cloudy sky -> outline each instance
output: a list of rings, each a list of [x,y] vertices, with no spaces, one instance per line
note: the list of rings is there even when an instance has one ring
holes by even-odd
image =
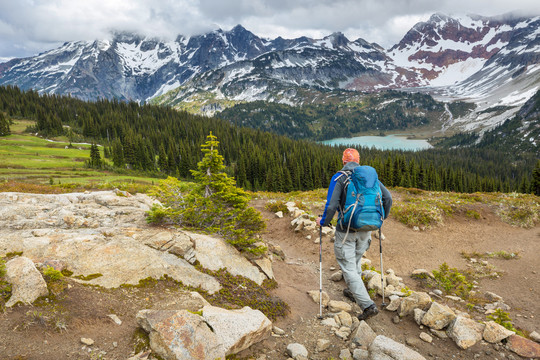
[[[395,44],[417,22],[427,20],[432,13],[439,12],[452,15],[469,14],[493,16],[515,11],[530,15],[540,14],[540,0],[0,0],[0,59],[29,56],[54,48],[67,41],[105,39],[113,31],[131,31],[172,40],[179,34],[192,35],[220,28],[228,30],[239,23],[260,37],[274,38],[278,36],[292,38],[303,35],[315,38],[322,37],[339,30],[352,40],[360,37],[370,42],[376,42],[385,47]]]

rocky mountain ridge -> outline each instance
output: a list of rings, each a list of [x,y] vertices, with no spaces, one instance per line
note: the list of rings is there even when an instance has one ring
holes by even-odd
[[[493,121],[498,122],[517,111],[514,107],[523,103],[535,92],[540,76],[539,55],[540,17],[529,18],[517,16],[483,17],[474,15],[457,17],[435,14],[426,22],[416,24],[399,43],[387,50],[376,44],[360,39],[352,41],[339,32],[320,39],[301,38],[293,39],[262,39],[239,25],[229,31],[218,30],[202,35],[189,37],[179,36],[173,41],[163,41],[126,33],[117,33],[109,40],[66,43],[61,47],[28,59],[15,59],[0,65],[0,84],[10,84],[47,93],[68,94],[87,100],[111,98],[144,102],[153,99],[159,103],[198,102],[200,106],[197,110],[212,113],[239,101],[265,100],[300,105],[309,100],[298,95],[304,88],[323,96],[332,96],[332,91],[375,91],[392,88],[419,88],[447,99],[471,99],[476,103],[483,103],[479,111],[503,103],[513,108]],[[463,121],[477,128],[484,119],[475,111]]]

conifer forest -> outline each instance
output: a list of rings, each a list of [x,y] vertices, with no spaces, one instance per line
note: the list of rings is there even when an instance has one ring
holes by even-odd
[[[103,155],[96,147],[92,147],[89,165],[95,167],[109,166],[120,171],[135,171],[158,177],[174,176],[183,179],[191,179],[190,169],[195,169],[201,158],[201,146],[211,131],[219,142],[219,152],[224,157],[227,174],[235,178],[238,186],[248,190],[261,190],[286,192],[326,187],[333,174],[341,168],[341,155],[344,147],[333,147],[306,140],[295,140],[282,135],[234,125],[230,122],[216,117],[199,116],[165,107],[112,100],[86,102],[69,97],[53,95],[41,95],[34,91],[21,91],[17,86],[0,87],[0,121],[3,135],[9,134],[9,119],[23,118],[37,121],[28,131],[47,137],[66,135],[71,142],[84,142],[103,145]],[[465,192],[536,192],[538,185],[540,170],[535,154],[527,153],[517,154],[493,148],[455,147],[450,149],[438,148],[414,152],[408,151],[385,151],[358,147],[362,164],[374,166],[385,186],[397,186],[430,190]],[[110,161],[101,161],[101,156]]]

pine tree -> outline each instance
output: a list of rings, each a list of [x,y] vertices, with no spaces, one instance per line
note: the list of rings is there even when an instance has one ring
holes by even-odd
[[[225,237],[227,241],[241,250],[255,253],[259,253],[265,249],[252,246],[256,240],[254,236],[265,227],[261,214],[248,205],[250,199],[248,193],[241,189],[236,187],[236,182],[225,173],[224,157],[219,154],[217,138],[210,132],[205,143],[201,147],[204,156],[197,166],[197,170],[190,170],[197,184],[190,194],[185,197],[185,207],[182,212],[182,220],[184,224],[216,232]]]
[[[90,167],[95,168],[101,168],[102,164],[102,162],[100,152],[98,146],[94,143],[93,142],[90,148],[90,162],[89,160]]]
[[[538,160],[532,174],[531,187],[531,193],[540,196],[540,160]]]
[[[5,136],[10,135],[10,123],[9,118],[6,117],[2,111],[0,111],[0,136]]]

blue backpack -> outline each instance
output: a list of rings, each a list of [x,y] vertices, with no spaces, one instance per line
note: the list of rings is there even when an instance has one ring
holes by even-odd
[[[347,176],[346,185],[347,190],[344,208],[340,212],[338,219],[338,223],[343,229],[347,228],[347,233],[350,229],[354,230],[370,231],[379,229],[382,225],[384,217],[384,211],[382,203],[382,192],[379,184],[377,172],[373,167],[367,166],[357,166],[351,173],[342,172]]]

